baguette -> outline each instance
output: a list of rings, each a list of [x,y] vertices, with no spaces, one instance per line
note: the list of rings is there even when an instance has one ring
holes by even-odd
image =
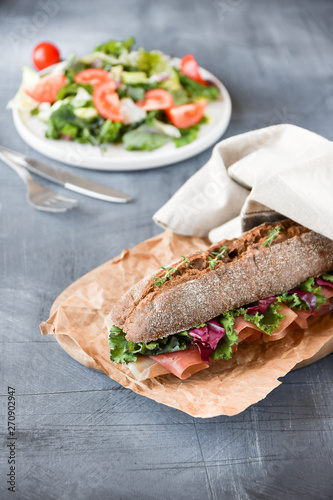
[[[172,264],[176,269],[169,278],[161,286],[157,286],[158,278],[165,276],[165,271],[160,270],[143,279],[129,290],[116,304],[111,312],[108,322],[122,329],[126,334],[126,339],[135,342],[146,342],[162,338],[194,327],[230,310],[290,289],[309,278],[317,276],[333,268],[333,241],[294,222],[287,219],[277,223],[265,223],[232,240],[224,240],[213,245],[203,252],[197,252]],[[223,246],[227,247],[225,255],[218,259],[214,268],[209,267],[209,258]],[[271,229],[279,227],[278,235],[267,244]]]

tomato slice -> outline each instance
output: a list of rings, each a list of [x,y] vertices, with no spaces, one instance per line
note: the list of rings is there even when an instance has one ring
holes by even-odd
[[[174,106],[174,102],[172,97],[170,93],[163,89],[153,89],[145,92],[144,100],[135,102],[137,103],[135,104],[143,108],[148,111],[155,110],[164,110],[170,108]]]
[[[194,57],[192,54],[188,54],[182,58],[181,63],[181,73],[182,73],[192,79],[204,85],[207,85],[207,82],[201,77],[199,69],[199,66]]]
[[[109,120],[119,122],[121,122],[125,119],[122,113],[120,100],[118,95],[114,89],[113,81],[110,82],[108,81],[94,88],[93,97],[93,102],[95,107],[101,116]]]
[[[193,125],[197,124],[203,118],[207,102],[204,100],[196,102],[187,104],[174,107],[165,111],[167,115],[172,124],[178,128],[182,128],[186,129]]]
[[[90,84],[95,87],[102,84],[107,82],[113,85],[113,90],[117,89],[116,88],[116,84],[112,78],[109,72],[103,69],[94,68],[90,68],[80,72],[74,77],[74,81],[79,84]]]
[[[61,73],[53,74],[47,75],[43,77],[32,87],[25,89],[26,94],[34,99],[39,102],[46,102],[51,103],[55,102],[57,93],[60,89],[66,85],[66,77]]]
[[[42,42],[37,44],[33,50],[32,59],[35,66],[37,70],[42,70],[47,67],[56,63],[60,62],[60,53],[58,48],[53,44],[49,42]]]

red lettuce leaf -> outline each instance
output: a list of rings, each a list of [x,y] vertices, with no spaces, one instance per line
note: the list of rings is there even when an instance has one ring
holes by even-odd
[[[333,290],[333,283],[325,280],[319,277],[320,278],[315,278],[315,283],[320,286],[327,286],[332,288]]]
[[[317,299],[316,295],[310,292],[308,292],[304,291],[297,287],[296,287],[292,289],[287,292],[291,294],[296,293],[299,297],[299,298],[305,302],[309,308],[309,310],[313,313],[315,310],[317,303]]]
[[[208,321],[206,326],[199,328],[195,328],[189,331],[189,335],[193,337],[193,343],[198,347],[202,361],[209,361],[210,356],[216,349],[220,341],[225,334],[225,330],[217,320],[213,318],[213,320]]]
[[[262,315],[272,303],[276,301],[276,296],[272,296],[267,298],[258,300],[258,305],[257,305],[250,307],[246,310],[248,314],[253,315],[257,314],[255,313],[259,311]]]

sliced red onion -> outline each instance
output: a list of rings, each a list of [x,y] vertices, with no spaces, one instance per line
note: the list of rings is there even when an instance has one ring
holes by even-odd
[[[170,78],[169,74],[165,72],[157,74],[155,74],[148,78],[148,80],[150,83],[166,81],[167,80]]]
[[[202,361],[209,361],[209,357],[216,349],[218,344],[225,334],[225,330],[216,319],[208,321],[206,326],[200,328],[196,328],[189,331],[189,335],[193,336],[193,342],[195,343],[199,350]]]
[[[314,312],[317,304],[317,299],[316,295],[310,292],[308,292],[304,291],[297,287],[296,287],[287,292],[291,294],[296,293],[299,297],[302,300],[307,304],[309,308],[312,313]]]
[[[122,78],[119,76],[118,76],[114,78],[114,80],[118,89],[122,87],[123,81],[122,83]]]
[[[256,313],[257,312],[264,313],[271,304],[276,301],[276,296],[272,296],[267,298],[258,300],[258,305],[257,305],[250,307],[247,309],[247,313],[251,315],[255,315]]]
[[[205,80],[207,86],[212,86],[217,87],[217,86],[213,81],[209,80]]]
[[[94,68],[102,68],[103,66],[103,60],[101,59],[96,59],[91,63],[91,67]]]
[[[325,280],[321,278],[315,278],[315,283],[320,286],[327,286],[333,289],[333,283]]]

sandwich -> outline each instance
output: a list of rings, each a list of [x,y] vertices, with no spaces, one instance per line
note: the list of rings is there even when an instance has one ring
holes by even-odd
[[[202,251],[185,256],[139,281],[117,302],[105,320],[109,333],[110,358],[112,362],[125,364],[137,380],[143,380],[171,373],[181,379],[185,379],[217,362],[224,362],[231,359],[243,342],[267,342],[278,341],[298,329],[307,329],[320,317],[333,310],[333,241],[288,219],[274,223],[265,223],[234,239],[221,241]]]

